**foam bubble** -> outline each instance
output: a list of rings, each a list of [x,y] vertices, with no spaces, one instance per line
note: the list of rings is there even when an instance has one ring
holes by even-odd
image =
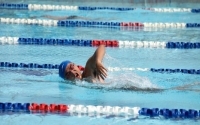
[[[154,84],[152,84],[148,78],[139,76],[133,73],[128,73],[126,72],[122,74],[114,74],[114,75],[112,74],[106,78],[105,83],[91,83],[84,81],[78,81],[77,80],[76,85],[86,87],[91,88],[102,89],[100,88],[111,90],[117,89],[124,90],[155,90],[160,89]]]

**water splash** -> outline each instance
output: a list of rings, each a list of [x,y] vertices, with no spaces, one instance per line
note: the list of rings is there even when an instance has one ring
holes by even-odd
[[[85,81],[76,81],[76,85],[86,87],[99,89],[103,88],[104,89],[114,89],[131,90],[149,90],[159,90],[158,86],[152,83],[151,82],[147,77],[143,77],[138,75],[131,71],[123,71],[121,72],[108,72],[108,76],[105,81],[105,83],[98,83],[92,84]],[[121,67],[123,67],[123,66],[118,59],[117,61],[116,59],[112,57],[107,54],[106,54],[103,62],[105,67],[113,66],[113,64],[117,65]]]

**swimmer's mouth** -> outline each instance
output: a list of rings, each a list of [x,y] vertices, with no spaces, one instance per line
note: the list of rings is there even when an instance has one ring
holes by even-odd
[[[79,78],[80,80],[81,76],[81,75],[77,73],[75,74],[75,78]]]

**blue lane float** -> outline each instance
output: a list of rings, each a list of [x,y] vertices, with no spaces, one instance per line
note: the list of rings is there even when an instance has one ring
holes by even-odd
[[[5,9],[23,9],[28,10],[28,4],[18,4],[4,3],[0,3],[0,8]]]
[[[162,68],[158,69],[152,68],[150,70],[151,72],[164,73],[178,73],[191,74],[200,74],[200,68],[199,70],[191,69],[166,69]]]
[[[12,103],[8,102],[6,103],[0,103],[0,111],[14,111],[12,112],[21,111],[25,111],[25,112],[29,111],[29,109],[30,103],[23,103],[25,104],[19,103]]]
[[[200,43],[198,42],[194,43],[188,42],[167,42],[166,44],[166,48],[171,48],[184,49],[200,48]]]
[[[200,13],[200,9],[191,9],[191,12],[194,13]]]
[[[191,109],[187,110],[183,109],[160,109],[159,111],[159,108],[151,108],[153,109],[145,108],[141,108],[141,110],[139,112],[140,115],[148,116],[153,117],[162,116],[166,118],[183,118],[181,119],[189,118],[193,119],[198,118],[200,117],[200,110],[198,113],[198,110]]]
[[[200,27],[200,23],[186,23],[186,27],[192,28],[193,27]]]
[[[28,63],[19,63],[5,62],[0,62],[0,67],[15,68],[36,68],[51,69],[58,69],[59,67],[59,65],[57,64],[53,65],[55,64],[44,64],[30,63],[26,64]]]
[[[118,26],[122,25],[121,24],[121,22],[103,22],[89,21],[69,21],[65,20],[67,21],[62,20],[60,21],[58,21],[57,24],[59,26],[63,26],[68,27],[68,26],[72,27],[75,26],[73,27],[78,26],[84,27],[89,26],[108,26],[106,27],[110,26],[109,27],[115,26],[113,27]]]
[[[181,42],[169,42],[166,44],[166,48],[174,48],[187,49],[196,48],[200,48],[200,43],[196,43],[186,42],[187,43]]]
[[[18,41],[19,44],[27,44],[31,45],[29,44],[44,45],[64,45],[68,46],[66,45],[82,46],[92,46],[92,40],[81,40],[65,39],[54,39],[38,38],[19,38]]]
[[[81,8],[81,6],[77,8],[80,10],[112,10],[123,11],[127,11],[134,10],[134,8],[126,8],[112,7],[90,7],[82,6]]]

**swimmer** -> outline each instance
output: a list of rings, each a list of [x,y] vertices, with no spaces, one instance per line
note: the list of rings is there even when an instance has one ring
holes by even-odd
[[[63,61],[59,66],[59,76],[64,79],[67,80],[73,81],[76,80],[85,80],[85,81],[94,83],[97,82],[104,83],[104,80],[107,76],[107,69],[103,66],[102,61],[104,57],[105,53],[105,47],[104,45],[100,45],[96,50],[94,53],[87,61],[84,69],[83,72],[80,70],[76,64],[72,62],[67,60],[68,61]]]
[[[54,20],[71,20],[75,19],[88,20],[102,20],[102,18],[93,18],[93,19],[85,17],[73,15],[69,16],[57,16],[47,15],[44,15],[40,16],[32,16],[29,18],[33,19],[41,17],[42,18],[46,18]],[[109,18],[111,19],[106,19],[109,20],[116,20],[113,18]]]
[[[43,15],[41,16],[33,16],[29,17],[32,19],[39,18],[39,17],[46,18],[54,20],[70,20],[77,19],[90,20],[89,18],[78,16],[74,15],[68,16],[55,16],[47,15]]]
[[[78,16],[74,15],[68,16],[55,16],[47,15],[43,15],[45,16],[41,16],[43,17],[54,20],[68,20],[77,19],[90,20],[89,18]]]

